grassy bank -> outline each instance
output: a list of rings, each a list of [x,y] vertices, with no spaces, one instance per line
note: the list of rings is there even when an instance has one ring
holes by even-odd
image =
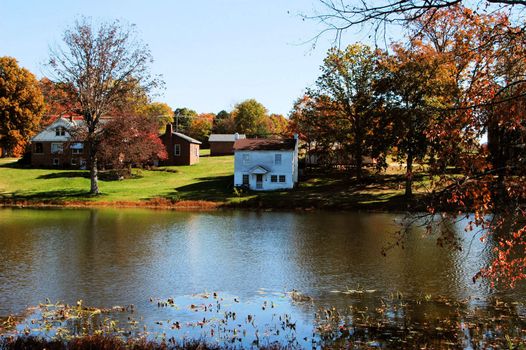
[[[233,156],[209,157],[208,151],[204,150],[199,164],[191,166],[164,167],[154,170],[135,170],[132,178],[119,181],[104,180],[104,175],[100,183],[101,196],[93,197],[89,195],[89,172],[79,170],[35,169],[21,167],[16,163],[16,159],[0,159],[0,202],[4,205],[39,206],[65,205],[74,206],[123,206],[209,208],[223,207],[250,208],[303,209],[324,208],[328,209],[405,210],[409,205],[403,195],[403,176],[397,167],[390,168],[385,174],[371,176],[366,183],[359,184],[351,177],[341,173],[334,174],[307,172],[297,188],[289,191],[236,193],[233,189]],[[423,194],[422,187],[425,183],[422,178],[416,185],[417,198]]]

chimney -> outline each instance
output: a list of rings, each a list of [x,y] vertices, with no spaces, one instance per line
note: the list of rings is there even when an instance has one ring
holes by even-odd
[[[239,133],[236,132],[234,135],[234,139],[237,140],[239,139]]]
[[[165,134],[170,135],[173,133],[173,125],[170,123],[169,122],[166,126]]]

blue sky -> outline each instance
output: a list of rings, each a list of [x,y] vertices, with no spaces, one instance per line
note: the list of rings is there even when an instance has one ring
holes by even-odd
[[[236,103],[248,98],[254,98],[261,102],[273,113],[288,114],[295,99],[300,96],[306,87],[314,83],[324,56],[333,39],[330,34],[322,38],[314,50],[310,44],[301,44],[317,34],[324,27],[313,21],[303,21],[297,14],[302,13],[312,14],[320,4],[313,0],[231,0],[175,1],[101,0],[79,1],[67,0],[47,1],[1,0],[0,5],[2,16],[0,23],[0,55],[14,56],[24,66],[40,77],[45,75],[44,63],[49,53],[49,46],[60,42],[62,33],[74,20],[76,16],[83,15],[103,20],[122,19],[137,25],[141,39],[149,45],[155,60],[152,69],[154,73],[162,74],[167,87],[156,100],[168,103],[172,108],[187,107],[203,112],[217,112],[223,109],[230,110]],[[346,44],[364,39],[358,34],[346,37]]]

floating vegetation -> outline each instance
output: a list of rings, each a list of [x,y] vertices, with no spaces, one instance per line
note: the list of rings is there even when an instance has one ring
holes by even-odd
[[[495,299],[482,306],[472,299],[453,301],[444,297],[425,294],[416,300],[406,299],[402,293],[395,293],[382,297],[376,296],[375,291],[359,290],[363,293],[355,293],[343,290],[357,300],[369,295],[367,303],[353,303],[351,296],[348,307],[333,307],[315,304],[313,298],[297,291],[282,293],[267,290],[248,300],[216,292],[161,298],[150,297],[144,306],[156,309],[156,319],[144,318],[139,307],[130,305],[101,308],[85,306],[82,300],[73,305],[47,301],[27,310],[26,316],[11,316],[0,321],[0,349],[32,348],[31,343],[37,348],[58,349],[67,348],[95,348],[99,345],[105,348],[165,349],[196,348],[206,349],[217,348],[384,348],[520,348],[526,341],[526,311],[522,304]],[[306,309],[312,317],[304,318]]]

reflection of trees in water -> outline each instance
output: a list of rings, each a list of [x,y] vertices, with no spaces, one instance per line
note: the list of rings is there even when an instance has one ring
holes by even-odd
[[[447,295],[453,298],[465,298],[476,287],[467,282],[472,276],[465,277],[464,261],[459,252],[437,247],[436,240],[426,235],[425,228],[414,225],[406,233],[403,248],[398,246],[388,251],[385,257],[381,255],[382,248],[393,240],[392,233],[400,228],[392,221],[403,215],[346,213],[338,214],[316,213],[310,216],[305,214],[297,220],[297,232],[294,236],[296,250],[294,256],[298,264],[309,272],[310,285],[315,287],[316,292],[326,294],[320,297],[330,302],[336,301],[330,295],[330,290],[361,289],[376,289],[381,296],[400,290],[404,295],[439,294]]]

